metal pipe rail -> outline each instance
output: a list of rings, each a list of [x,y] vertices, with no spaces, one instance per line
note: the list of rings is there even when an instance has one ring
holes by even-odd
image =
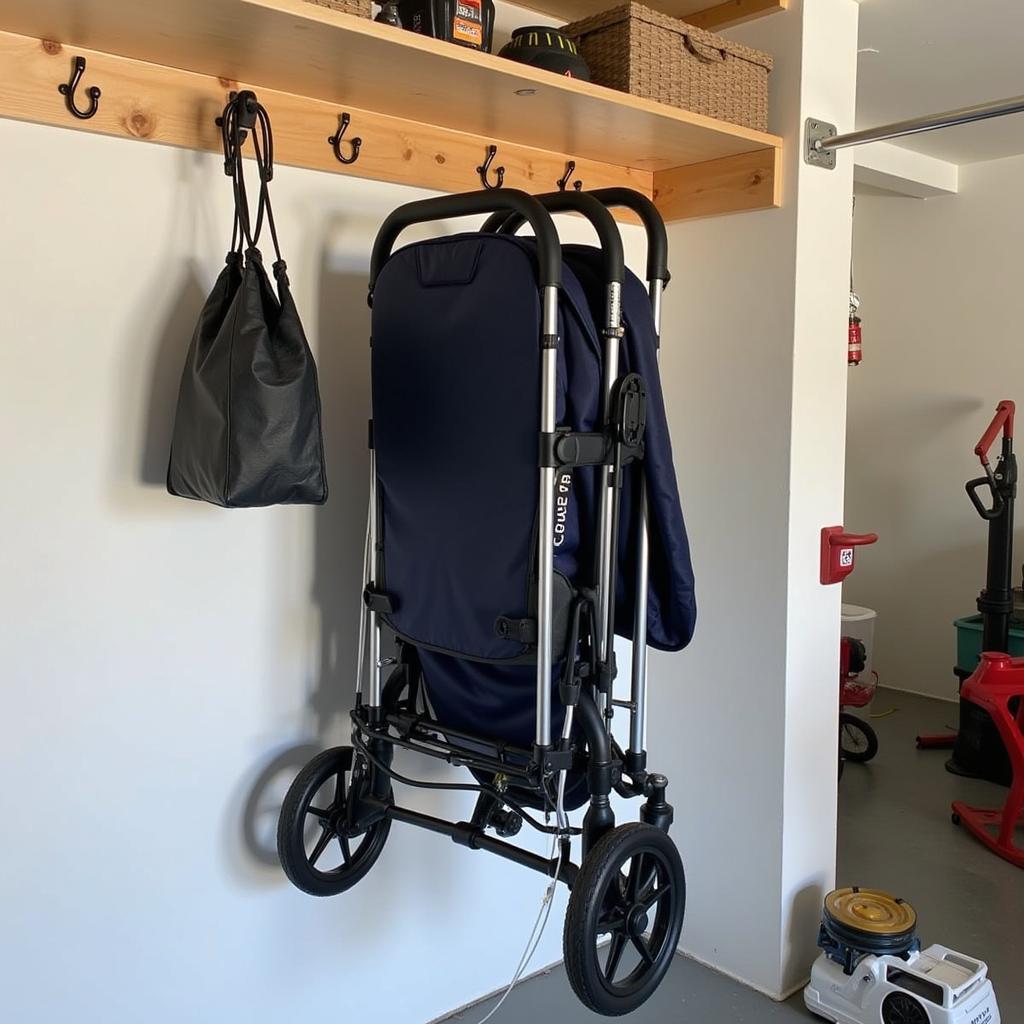
[[[836,150],[869,143],[889,140],[960,125],[1024,112],[1024,95],[887,124],[874,128],[837,135],[835,126],[812,118],[807,119],[806,162],[834,168],[834,154]]]

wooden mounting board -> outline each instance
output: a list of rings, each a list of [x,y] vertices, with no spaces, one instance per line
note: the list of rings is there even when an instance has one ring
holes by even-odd
[[[274,89],[458,131],[601,162],[655,171],[779,145],[776,137],[512,62],[501,58],[348,15],[300,0],[35,0],[0,0],[0,30],[79,45],[90,49]]]
[[[15,35],[0,32],[0,116],[116,136],[210,151],[221,150],[220,130],[215,125],[232,89],[254,87],[249,83],[234,82]],[[272,118],[277,163],[452,192],[472,190],[481,187],[477,170],[486,154],[487,139],[347,107],[352,119],[345,138],[362,137],[359,159],[349,166],[338,163],[327,138],[337,130],[340,110],[337,105],[254,86]],[[565,171],[568,156],[499,142],[499,150],[492,167],[505,166],[505,185],[533,192],[552,191]],[[86,56],[87,68],[80,89],[100,83],[102,92],[96,117],[82,121],[70,115],[56,86],[68,78],[73,54]],[[652,172],[579,159],[572,178],[584,179],[588,187],[625,186],[652,195]],[[347,140],[342,152],[351,151]]]
[[[672,16],[681,18],[691,24],[711,30],[723,29],[788,8],[788,0],[728,0],[710,5],[707,0],[641,0],[647,6]],[[604,11],[615,5],[615,0],[517,0],[520,6],[569,21],[577,20]]]
[[[450,192],[481,187],[477,171],[490,143],[499,146],[493,167],[506,167],[505,184],[535,192],[551,190],[571,159],[586,188],[623,184],[650,195],[657,191],[656,175],[664,174],[662,189],[673,220],[778,205],[776,170],[782,149],[780,138],[350,16],[301,0],[174,0],[0,0],[0,115],[207,150],[219,146],[213,120],[238,82],[256,91],[272,114],[280,162]],[[73,55],[88,58],[81,90],[97,84],[103,91],[98,115],[89,121],[75,120],[65,109],[56,85],[69,80]],[[358,163],[338,164],[326,142],[343,110],[353,117],[348,136],[364,139]]]

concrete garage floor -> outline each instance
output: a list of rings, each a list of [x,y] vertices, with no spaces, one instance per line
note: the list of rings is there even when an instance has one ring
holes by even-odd
[[[889,690],[879,690],[872,710],[877,714],[895,707],[896,713],[872,721],[880,740],[880,752],[868,766],[848,764],[839,791],[838,884],[877,887],[904,897],[917,908],[922,943],[939,942],[987,961],[1004,1023],[1024,1022],[1024,973],[1020,966],[1021,927],[1024,922],[1024,872],[993,855],[950,822],[950,802],[958,798],[983,806],[999,806],[1007,790],[989,783],[955,777],[944,771],[945,751],[917,751],[913,740],[918,733],[943,732],[957,721],[956,705]],[[775,1003],[732,980],[680,956],[655,996],[629,1019],[636,1024],[707,1021],[721,1024],[769,1024],[820,1020],[806,1010],[799,993],[785,1003]],[[561,1024],[588,1024],[606,1019],[589,1012],[576,1001],[561,966],[557,966],[520,984],[492,1020],[496,1024],[531,1024],[536,1021],[557,1021]],[[447,1018],[452,1022],[475,1024],[494,1004],[490,998]]]

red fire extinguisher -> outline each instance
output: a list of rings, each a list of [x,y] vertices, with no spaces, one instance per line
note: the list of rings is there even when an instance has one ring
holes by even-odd
[[[848,366],[855,366],[860,364],[862,357],[862,345],[861,320],[857,314],[860,303],[859,296],[851,290],[849,308],[848,345]]]
[[[848,366],[858,366],[862,359],[862,345],[861,320],[857,314],[860,304],[860,299],[854,288],[853,243],[851,239],[850,289],[849,298],[848,352]],[[856,206],[856,199],[854,195],[852,202],[851,222],[855,216]]]

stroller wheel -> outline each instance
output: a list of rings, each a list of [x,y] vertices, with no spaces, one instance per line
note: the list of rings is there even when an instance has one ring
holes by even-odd
[[[278,854],[286,875],[297,888],[311,895],[328,896],[343,892],[355,885],[371,868],[383,849],[391,824],[390,818],[383,818],[359,834],[349,827],[347,811],[353,764],[353,750],[349,747],[336,747],[320,753],[303,768],[290,786],[282,806],[277,833]]]
[[[607,1017],[628,1014],[646,1001],[657,988],[673,960],[681,929],[685,906],[685,877],[682,861],[674,843],[662,829],[643,823],[630,823],[617,827],[602,837],[585,857],[571,892],[565,921],[563,941],[566,970],[575,993],[588,1008]]]
[[[841,712],[839,720],[840,740],[843,756],[846,760],[862,763],[869,761],[878,753],[878,739],[874,730],[869,724],[853,714]]]

